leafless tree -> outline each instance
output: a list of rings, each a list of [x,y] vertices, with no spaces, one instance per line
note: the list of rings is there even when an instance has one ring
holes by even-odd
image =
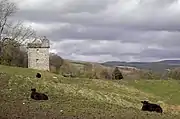
[[[10,2],[7,0],[0,0],[0,38],[2,41],[2,35],[3,35],[6,28],[7,26],[8,28],[8,21],[9,17],[13,15],[17,10],[17,8],[15,4],[11,2]]]
[[[9,27],[7,30],[6,35],[12,39],[13,40],[15,40],[19,42],[20,44],[25,43],[25,39],[34,38],[36,37],[36,32],[30,27],[32,26],[27,27],[22,24],[24,23],[19,21],[18,23],[14,24],[13,24],[10,26]]]
[[[1,44],[0,48],[2,48],[5,44],[6,40],[17,40],[20,44],[24,42],[26,38],[27,39],[31,37],[34,37],[36,35],[34,30],[30,27],[27,27],[23,25],[23,22],[17,21],[11,21],[11,17],[18,11],[18,9],[15,3],[12,2],[8,0],[0,0],[0,42],[1,40],[0,46]]]

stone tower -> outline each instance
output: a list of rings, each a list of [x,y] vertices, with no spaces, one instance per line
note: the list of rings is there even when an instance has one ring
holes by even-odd
[[[28,48],[28,68],[43,70],[48,70],[49,72],[49,52],[50,44],[48,38],[47,40],[45,36],[43,39],[37,39],[32,42],[33,43],[28,43],[27,50]]]

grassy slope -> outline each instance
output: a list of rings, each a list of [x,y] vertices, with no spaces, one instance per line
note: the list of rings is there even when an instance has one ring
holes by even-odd
[[[93,117],[106,119],[117,118],[130,119],[134,118],[143,119],[152,119],[156,118],[163,119],[179,119],[180,117],[179,112],[173,113],[172,109],[179,109],[178,104],[180,104],[180,86],[179,82],[175,81],[155,81],[155,84],[151,81],[113,81],[90,79],[77,79],[64,78],[60,76],[46,72],[42,72],[42,79],[36,79],[35,76],[36,70],[3,66],[0,65],[0,116],[14,119],[17,117],[29,119],[33,119],[35,116],[37,119],[66,118],[78,117],[81,118],[93,118]],[[161,101],[161,104],[165,111],[163,115],[152,113],[144,112],[140,111],[141,105],[140,100],[144,100],[146,99],[155,102]],[[30,94],[30,89],[34,87],[37,88],[37,91],[46,92],[51,100],[45,101],[35,101],[29,98]],[[54,75],[58,78],[53,78]],[[169,99],[168,94],[170,97]]]

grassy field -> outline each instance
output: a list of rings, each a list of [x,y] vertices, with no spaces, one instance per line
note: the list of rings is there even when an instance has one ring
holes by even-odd
[[[173,80],[169,81],[151,80],[127,80],[125,79],[121,81],[102,80],[92,79],[68,78],[65,78],[60,75],[53,74],[48,72],[42,72],[42,79],[36,79],[35,75],[38,71],[24,68],[9,67],[0,65],[0,119],[65,119],[77,119],[75,118],[84,119],[150,119],[180,119],[180,82]],[[148,100],[152,102],[160,104],[163,107],[164,111],[163,115],[157,113],[143,112],[140,110],[142,106],[140,102],[142,100]],[[37,101],[30,99],[31,88],[36,88],[38,92],[42,92],[46,93],[49,97],[49,101]]]

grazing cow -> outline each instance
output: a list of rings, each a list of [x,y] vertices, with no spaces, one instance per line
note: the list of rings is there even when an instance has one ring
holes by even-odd
[[[41,74],[39,73],[37,73],[36,76],[36,78],[41,78]]]
[[[42,93],[40,93],[36,92],[36,89],[34,88],[30,90],[32,91],[31,95],[31,98],[35,100],[48,100],[48,96]]]
[[[150,103],[147,101],[141,101],[141,103],[143,103],[142,109],[140,110],[144,111],[148,111],[152,112],[153,111],[158,113],[162,113],[163,111],[161,107],[160,106],[160,105]]]

